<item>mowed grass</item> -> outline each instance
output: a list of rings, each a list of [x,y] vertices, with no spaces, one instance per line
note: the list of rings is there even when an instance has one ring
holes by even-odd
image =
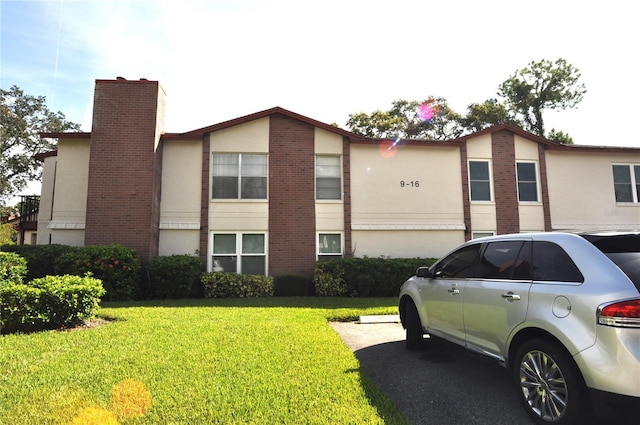
[[[327,322],[331,320],[351,320],[363,314],[397,314],[396,299],[320,298],[262,298],[258,299],[190,300],[120,304],[104,303],[99,315],[112,319],[106,324],[93,328],[68,331],[56,331],[0,337],[0,424],[68,424],[88,417],[96,423],[181,424],[408,424],[392,403],[372,382],[360,368],[358,361]]]

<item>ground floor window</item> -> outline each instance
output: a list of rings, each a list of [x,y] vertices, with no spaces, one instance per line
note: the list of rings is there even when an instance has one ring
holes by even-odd
[[[343,258],[343,254],[342,233],[318,233],[318,248],[317,255],[319,260],[326,259],[339,258]]]
[[[615,194],[616,202],[625,202],[636,203],[640,202],[640,165],[613,165],[613,173]]]
[[[217,271],[232,272],[246,274],[266,275],[266,234],[262,233],[212,233],[212,271]]]

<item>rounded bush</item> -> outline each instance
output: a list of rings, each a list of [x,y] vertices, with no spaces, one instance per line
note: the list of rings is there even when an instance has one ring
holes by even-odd
[[[12,252],[0,252],[0,287],[10,284],[21,284],[27,274],[27,262],[24,258],[17,254]]]
[[[153,299],[163,299],[167,298],[172,299],[189,297],[198,283],[203,270],[203,266],[199,257],[188,255],[175,255],[171,256],[159,256],[152,259],[149,266],[149,292],[148,296]]]

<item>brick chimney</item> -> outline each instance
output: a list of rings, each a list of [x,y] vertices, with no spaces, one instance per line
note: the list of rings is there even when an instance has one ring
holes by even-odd
[[[96,80],[94,98],[89,167],[85,235],[85,245],[118,243],[137,250],[143,264],[158,254],[162,154],[159,140],[164,130],[165,92],[157,81],[140,80],[130,81],[119,77],[115,80]]]

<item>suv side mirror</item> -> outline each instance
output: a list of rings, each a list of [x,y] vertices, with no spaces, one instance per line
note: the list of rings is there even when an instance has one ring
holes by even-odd
[[[432,272],[430,271],[429,267],[419,267],[416,272],[416,276],[418,277],[425,278],[433,278],[434,276]]]

